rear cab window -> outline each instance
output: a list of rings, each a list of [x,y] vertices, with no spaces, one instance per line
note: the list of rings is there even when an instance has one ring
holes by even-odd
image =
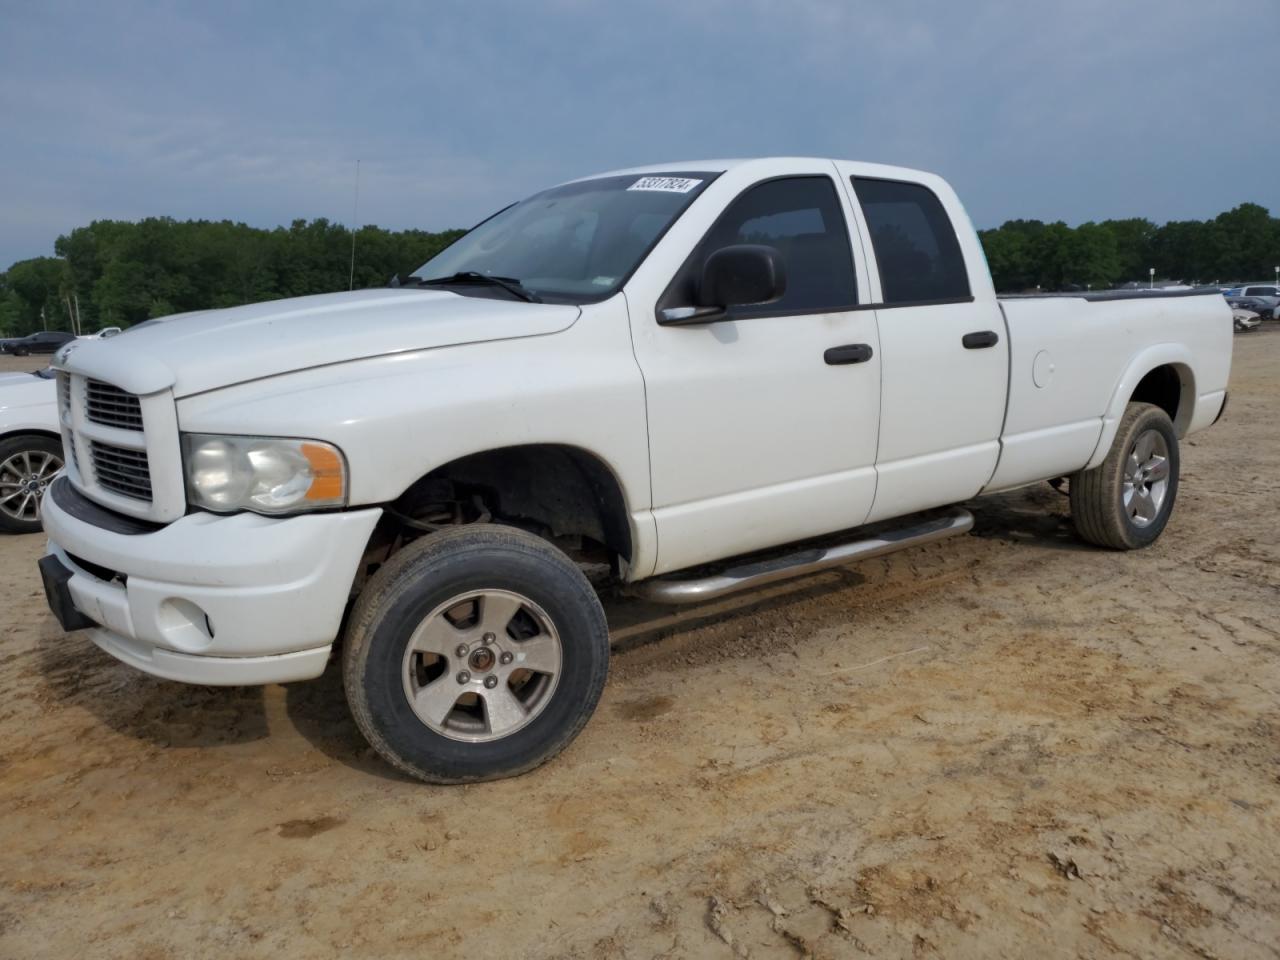
[[[881,282],[882,300],[885,306],[920,304],[966,302],[972,300],[967,268],[954,227],[940,200],[928,187],[917,183],[853,176],[851,182],[867,222]]]

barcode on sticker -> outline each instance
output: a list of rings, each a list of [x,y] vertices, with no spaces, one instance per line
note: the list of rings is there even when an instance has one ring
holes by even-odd
[[[652,191],[682,193],[688,192],[703,182],[701,179],[670,177],[650,176],[641,178],[626,189],[630,191]]]

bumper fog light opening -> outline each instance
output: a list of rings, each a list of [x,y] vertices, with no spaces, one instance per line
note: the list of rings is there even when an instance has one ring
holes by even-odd
[[[213,641],[215,630],[211,619],[205,611],[196,604],[183,598],[173,597],[163,601],[158,610],[158,618],[161,630],[167,640],[176,649],[188,652],[197,652],[207,649]]]

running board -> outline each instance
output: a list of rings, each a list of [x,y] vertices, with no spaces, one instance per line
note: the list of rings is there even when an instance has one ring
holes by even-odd
[[[739,591],[861,560],[893,553],[906,548],[933,542],[970,531],[974,523],[974,516],[967,509],[952,507],[944,514],[895,530],[888,531],[873,537],[824,547],[816,547],[788,555],[728,568],[710,576],[694,579],[655,578],[631,585],[628,592],[650,601],[669,604],[695,603],[714,599]]]

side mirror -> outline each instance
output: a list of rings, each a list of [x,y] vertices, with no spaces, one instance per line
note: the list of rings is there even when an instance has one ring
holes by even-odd
[[[707,322],[723,317],[727,307],[767,303],[779,299],[786,290],[785,264],[779,252],[773,246],[741,244],[724,247],[712,253],[704,263],[696,298],[698,306],[669,308],[663,311],[663,324],[674,325]]]
[[[703,306],[731,306],[766,303],[779,299],[786,290],[786,274],[781,254],[772,246],[743,244],[721,248],[710,255],[704,265],[698,292],[698,305]]]

